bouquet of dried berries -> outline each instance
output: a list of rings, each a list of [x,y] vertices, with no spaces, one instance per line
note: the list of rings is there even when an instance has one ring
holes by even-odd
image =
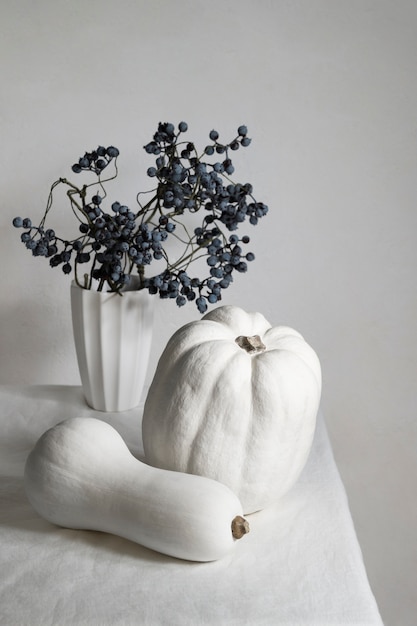
[[[254,259],[253,252],[243,252],[243,246],[249,243],[249,236],[238,237],[234,232],[246,219],[254,226],[267,212],[269,207],[253,198],[251,184],[234,183],[231,178],[234,169],[230,153],[250,144],[246,126],[240,126],[234,139],[228,143],[219,142],[219,132],[211,130],[208,144],[200,155],[193,142],[182,139],[188,128],[186,122],[180,122],[177,129],[170,123],[160,123],[151,142],[144,146],[145,151],[156,158],[154,165],[148,168],[147,174],[157,185],[150,191],[137,193],[137,207],[133,210],[118,201],[111,202],[110,211],[105,208],[107,195],[105,184],[117,177],[119,151],[115,146],[102,147],[86,153],[71,167],[75,174],[88,173],[95,177],[93,182],[77,186],[65,178],[60,178],[52,185],[44,215],[38,226],[34,226],[29,218],[15,217],[13,226],[25,229],[20,238],[34,256],[48,257],[51,267],[60,266],[65,274],[73,272],[78,285],[85,288],[121,292],[127,288],[144,289],[163,298],[174,298],[178,306],[194,300],[201,314],[206,311],[208,303],[215,304],[221,299],[221,293],[233,280],[233,273],[247,271],[247,263]],[[78,236],[70,240],[60,237],[46,222],[53,204],[53,192],[58,185],[65,186],[71,208],[79,224]],[[191,263],[206,256],[207,275],[202,278],[190,274]],[[173,238],[179,241],[181,250],[173,258],[167,242]],[[148,268],[154,262],[156,271],[152,276]]]

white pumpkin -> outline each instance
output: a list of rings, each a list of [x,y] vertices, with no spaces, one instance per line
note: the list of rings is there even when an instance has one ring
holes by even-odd
[[[242,507],[237,497],[225,486],[215,481],[197,476],[161,470],[149,466],[133,457],[122,438],[112,426],[97,418],[70,418],[51,428],[42,435],[26,461],[24,479],[27,496],[34,509],[48,521],[67,528],[96,530],[116,534],[162,553],[179,558],[196,561],[218,560],[231,552],[237,540],[249,531],[249,525],[242,515]]]
[[[262,509],[276,501],[291,488],[305,465],[312,443],[321,393],[321,369],[317,355],[298,332],[285,326],[272,327],[261,313],[247,313],[236,306],[222,306],[213,310],[198,321],[187,324],[174,333],[161,356],[145,402],[142,431],[146,461],[157,467],[205,476],[222,482],[238,495],[246,514]]]

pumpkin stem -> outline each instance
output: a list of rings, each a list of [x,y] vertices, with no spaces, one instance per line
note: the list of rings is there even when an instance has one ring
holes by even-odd
[[[232,534],[235,539],[239,539],[241,538],[250,531],[250,526],[246,519],[241,516],[236,516],[233,520],[231,526]]]
[[[265,351],[266,347],[262,341],[259,335],[252,336],[239,336],[234,340],[239,346],[249,354],[254,354]]]

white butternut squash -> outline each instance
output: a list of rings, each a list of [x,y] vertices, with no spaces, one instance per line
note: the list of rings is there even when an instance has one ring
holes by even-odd
[[[68,419],[51,428],[42,435],[27,459],[24,477],[27,496],[34,509],[46,520],[66,528],[95,530],[116,534],[154,550],[177,558],[202,562],[220,559],[230,552],[239,538],[249,530],[248,523],[242,516],[242,508],[238,499],[229,488],[213,480],[197,476],[153,468],[136,459],[130,452],[122,438],[112,426],[98,419],[83,417]]]

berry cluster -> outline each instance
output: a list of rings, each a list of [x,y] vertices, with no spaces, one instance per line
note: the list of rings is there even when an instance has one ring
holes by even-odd
[[[133,211],[119,202],[112,202],[109,212],[104,209],[105,200],[104,183],[117,176],[118,148],[100,146],[92,152],[87,152],[72,167],[74,174],[88,171],[98,176],[95,182],[78,187],[62,177],[53,184],[44,216],[38,226],[33,226],[30,219],[17,217],[13,221],[14,226],[25,229],[20,238],[34,256],[48,256],[52,268],[61,265],[64,273],[69,274],[74,267],[77,283],[79,265],[88,264],[89,269],[83,287],[92,288],[92,279],[97,280],[99,291],[106,287],[112,291],[120,291],[127,286],[135,273],[139,279],[139,286],[163,298],[174,298],[178,306],[194,300],[201,314],[205,312],[208,305],[220,301],[222,290],[227,288],[233,280],[233,272],[246,272],[248,263],[254,259],[253,253],[243,251],[243,246],[249,243],[249,237],[227,233],[236,230],[246,219],[254,226],[267,212],[269,207],[253,198],[251,184],[234,183],[230,178],[235,169],[229,153],[250,144],[246,126],[240,126],[234,139],[226,144],[219,142],[219,133],[213,129],[209,134],[209,142],[200,156],[192,142],[182,140],[182,134],[187,131],[187,123],[181,122],[176,129],[172,123],[160,123],[151,141],[143,147],[147,153],[155,157],[154,165],[148,168],[147,175],[157,183],[147,202],[139,201],[143,194],[138,192],[137,200],[140,210]],[[52,229],[45,226],[46,218],[52,206],[52,195],[56,185],[65,185],[72,209],[79,221],[79,235],[70,241],[58,237]],[[209,275],[201,279],[190,274],[190,263],[205,256]],[[182,252],[173,259],[168,254],[168,238],[177,239],[182,245]],[[150,278],[146,276],[145,268],[154,262],[162,262],[162,269]],[[115,173],[103,181],[102,172],[114,161]],[[186,217],[187,212],[193,220],[200,218],[198,224],[189,232]],[[98,186],[101,194],[95,188],[90,200],[87,199],[89,188]]]
[[[91,171],[98,175],[108,166],[111,161],[119,155],[119,150],[113,146],[107,147],[99,146],[97,149],[91,152],[86,152],[82,158],[81,156],[77,163],[72,166],[72,171],[75,173],[79,173],[84,170],[87,171]]]

